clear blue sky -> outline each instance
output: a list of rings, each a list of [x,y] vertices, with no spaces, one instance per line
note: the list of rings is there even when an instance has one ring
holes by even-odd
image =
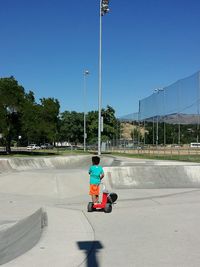
[[[61,111],[67,110],[84,111],[83,99],[83,69],[88,69],[91,73],[87,78],[87,110],[98,110],[98,63],[99,41],[99,0],[0,0],[0,77],[7,77],[13,75],[27,91],[32,90],[38,102],[41,97],[53,97],[58,99],[61,105]],[[200,0],[194,0],[118,0],[110,0],[110,13],[103,17],[103,77],[102,91],[103,107],[109,104],[116,110],[117,117],[138,111],[138,101],[151,94],[155,88],[167,86],[178,80],[194,73],[200,69]]]

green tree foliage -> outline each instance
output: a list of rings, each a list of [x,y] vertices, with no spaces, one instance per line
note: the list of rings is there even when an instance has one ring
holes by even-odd
[[[101,138],[103,142],[118,140],[120,135],[120,123],[115,116],[115,111],[112,107],[108,105],[105,110],[103,108],[101,114],[103,118],[103,131],[101,135]],[[87,117],[88,125],[87,131],[88,135],[88,143],[90,144],[94,144],[98,142],[98,111],[92,111],[90,112],[89,112]]]
[[[23,105],[22,124],[22,134],[24,143],[37,142],[40,135],[40,129],[39,125],[40,121],[39,112],[40,107],[35,101],[34,94],[31,90],[28,94],[25,94],[25,100]]]
[[[102,141],[108,141],[112,140],[116,137],[117,133],[117,120],[115,116],[115,111],[112,107],[108,105],[107,108],[102,110],[103,121],[104,123],[104,127],[102,135]]]
[[[11,148],[10,150],[11,142],[12,138],[17,138],[18,135],[20,131],[21,123],[22,108],[24,101],[24,88],[18,84],[14,77],[10,76],[12,77],[6,78],[1,78],[0,81],[0,131],[3,135],[3,140],[5,143],[7,153],[10,153]]]
[[[66,112],[61,113],[60,132],[60,140],[62,141],[66,141],[77,144],[79,142],[83,142],[83,113],[79,113],[74,111],[70,112],[68,111],[64,111]]]
[[[116,140],[119,138],[120,134],[120,122],[116,119],[115,115],[115,111],[112,107],[108,105],[106,109],[102,109],[102,113],[101,114],[103,118],[103,131],[101,135],[101,138],[103,142]],[[87,132],[88,140],[87,140],[89,144],[97,144],[98,140],[98,111],[92,111],[88,113],[87,118]]]
[[[55,143],[56,139],[58,135],[59,115],[60,104],[59,103],[57,99],[51,98],[43,98],[39,100],[41,101],[41,103],[39,111],[40,126],[41,134],[44,140],[45,141],[49,141]]]
[[[61,114],[60,139],[62,141],[66,141],[74,143],[79,143],[77,142],[83,143],[83,134],[84,114],[82,113],[65,111]],[[102,135],[102,141],[112,140],[118,136],[120,130],[119,123],[115,117],[115,110],[111,107],[107,105],[107,108],[102,110],[103,121],[104,123],[104,127]],[[98,140],[98,111],[91,111],[87,113],[86,120],[87,143],[88,144],[96,144]]]
[[[196,142],[197,141],[198,129],[198,125],[186,125],[188,124],[182,125],[165,123],[165,125],[162,121],[162,123],[158,123],[158,134],[159,138],[158,140],[158,144],[164,144],[164,132],[165,134],[165,138],[166,144],[178,144],[179,142],[179,134],[180,136],[180,144],[188,144],[192,142]],[[156,123],[148,122],[146,124],[147,135],[146,133],[146,144],[153,144],[153,134],[154,136],[154,144],[156,144],[156,130],[157,126]]]
[[[98,111],[90,111],[89,113],[88,111],[87,118],[87,123],[86,127],[87,137],[87,143],[92,145],[97,143],[98,141]]]
[[[51,98],[43,98],[40,100],[41,104],[37,104],[35,101],[34,95],[32,91],[25,95],[25,99],[23,107],[22,124],[22,133],[23,139],[27,143],[34,143],[55,142],[56,138],[58,134],[59,114],[59,110],[60,106],[58,100]]]
[[[51,98],[42,98],[39,105],[35,101],[34,93],[31,91],[26,94],[24,88],[18,84],[14,77],[10,77],[8,78],[1,78],[0,81],[0,132],[3,137],[1,143],[6,146],[7,153],[10,153],[11,141],[17,142],[19,136],[22,136],[21,143],[26,145],[30,142],[35,142],[39,144],[41,142],[55,142],[58,134],[59,116],[59,112],[60,106],[58,100]]]

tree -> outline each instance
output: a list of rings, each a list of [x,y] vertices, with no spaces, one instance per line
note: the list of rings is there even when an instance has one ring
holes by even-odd
[[[75,143],[76,144],[80,142],[83,142],[83,113],[79,113],[74,111],[70,112],[68,111],[64,111],[66,112],[61,113],[60,132],[60,138],[62,141],[66,141]]]
[[[41,137],[41,129],[42,127],[40,115],[41,111],[41,106],[35,102],[35,100],[33,92],[29,92],[29,93],[25,95],[25,100],[23,105],[22,124],[22,130],[23,142],[26,144],[31,142],[32,143],[37,143],[40,141]]]
[[[7,78],[0,78],[0,120],[0,131],[3,135],[3,139],[5,143],[6,148],[6,152],[9,153],[11,152],[11,140],[17,138],[20,130],[20,126],[21,121],[22,107],[24,100],[25,93],[24,92],[24,88],[18,84],[18,83],[12,75],[11,77]]]
[[[108,105],[106,109],[102,109],[102,113],[101,114],[103,118],[103,131],[101,137],[102,142],[117,140],[117,139],[120,135],[120,124],[116,117],[115,116],[115,111],[112,107]],[[93,144],[97,143],[98,137],[98,111],[92,111],[88,113],[87,118],[87,123],[88,143]]]
[[[25,99],[23,107],[22,124],[23,140],[27,143],[34,142],[39,144],[40,143],[50,142],[54,143],[56,139],[58,134],[59,118],[59,113],[60,105],[57,99],[51,98],[44,98],[40,99],[41,104],[37,104],[35,101],[34,94],[31,90],[29,93],[25,95]]]
[[[83,122],[84,118],[83,113],[65,111],[61,114],[60,121],[60,140],[65,141],[72,142],[76,143],[83,142]],[[111,107],[107,105],[107,109],[102,109],[102,115],[104,119],[104,127],[102,135],[102,141],[107,141],[112,140],[118,137],[120,129],[120,125],[115,116],[115,110]],[[87,144],[96,144],[98,139],[98,111],[89,111],[86,117],[86,122]]]
[[[113,139],[116,135],[116,130],[117,120],[115,116],[115,111],[112,107],[108,105],[107,108],[102,110],[103,121],[104,123],[104,127],[102,135],[102,141],[108,141],[113,140]]]
[[[87,126],[86,130],[87,134],[87,143],[90,144],[97,144],[98,140],[98,111],[90,111],[89,113],[88,111],[87,118]]]
[[[41,100],[40,98],[41,104],[40,113],[41,131],[42,136],[44,139],[44,141],[49,141],[54,143],[55,144],[56,139],[58,135],[59,115],[59,113],[60,105],[58,100],[53,98],[42,98]]]

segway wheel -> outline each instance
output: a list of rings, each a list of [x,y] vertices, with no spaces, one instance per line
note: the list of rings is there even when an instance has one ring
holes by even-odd
[[[105,213],[110,213],[112,210],[112,205],[110,203],[106,203],[106,205],[104,209]]]
[[[87,210],[89,211],[87,212],[92,212],[94,210],[93,207],[93,202],[89,202],[88,205]]]

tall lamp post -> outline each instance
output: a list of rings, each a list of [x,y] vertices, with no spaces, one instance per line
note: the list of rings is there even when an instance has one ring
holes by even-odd
[[[156,147],[158,148],[159,135],[158,126],[158,113],[160,117],[160,110],[158,108],[159,103],[158,102],[158,95],[161,91],[165,91],[164,90],[163,88],[157,88],[159,89],[155,89],[154,92],[157,93],[156,98],[156,104],[157,110],[156,114],[157,112],[156,116],[157,114],[156,129]]]
[[[84,72],[84,151],[86,151],[86,140],[87,136],[86,129],[86,76],[89,75],[89,71],[87,70],[85,71]]]
[[[109,5],[109,0],[100,0],[100,15],[99,13],[100,21],[99,40],[99,81],[98,100],[98,154],[100,157],[101,153],[101,140],[102,122],[101,114],[102,98],[102,16],[109,12],[108,3]]]

